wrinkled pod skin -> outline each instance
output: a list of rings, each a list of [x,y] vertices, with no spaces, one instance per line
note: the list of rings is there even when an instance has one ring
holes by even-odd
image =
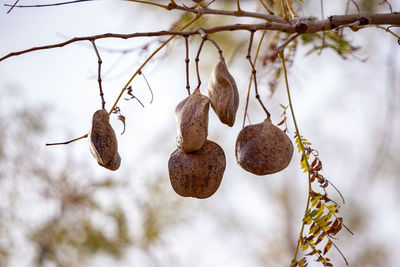
[[[186,153],[197,151],[203,146],[207,138],[208,132],[209,98],[201,94],[199,89],[197,88],[193,93],[178,104],[175,110],[175,116],[177,124],[177,146]]]
[[[237,86],[235,80],[229,72],[227,66],[223,57],[221,57],[218,62],[215,66],[211,74],[209,81],[208,88],[208,92],[211,105],[217,115],[222,123],[226,124],[231,127],[234,125],[236,114],[238,108],[239,102],[239,96]]]
[[[237,138],[236,143],[235,152],[237,161],[240,166],[247,171],[257,175],[264,175],[276,173],[286,168],[289,164],[292,158],[294,148],[290,139],[287,134],[272,124],[271,120],[268,118],[261,123],[247,126],[241,130]]]
[[[120,165],[121,159],[118,152],[118,145],[116,136],[114,131],[109,122],[109,114],[105,109],[101,109],[96,111],[93,116],[90,130],[88,135],[89,143],[89,147],[91,152],[93,156],[97,161],[99,165],[111,170],[114,171],[118,169]]]
[[[168,164],[169,175],[172,187],[177,194],[184,197],[207,198],[213,195],[219,187],[226,167],[226,160],[225,155],[221,147],[217,144],[207,139],[202,148],[198,151],[190,153],[185,153],[178,148],[171,155]]]

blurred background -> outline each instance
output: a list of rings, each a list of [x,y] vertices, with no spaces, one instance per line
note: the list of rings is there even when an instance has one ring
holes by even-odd
[[[218,143],[225,151],[227,166],[220,188],[212,197],[204,200],[179,197],[169,183],[167,164],[170,155],[176,148],[175,106],[187,96],[185,74],[185,50],[183,38],[177,38],[165,49],[154,57],[142,70],[154,94],[153,103],[145,80],[139,75],[132,83],[133,94],[145,105],[143,109],[136,100],[122,101],[118,105],[126,119],[126,132],[121,136],[124,126],[114,115],[111,120],[117,135],[122,162],[119,171],[112,172],[100,167],[89,152],[87,139],[64,146],[45,147],[46,143],[66,141],[87,133],[93,113],[101,107],[97,79],[97,57],[89,42],[79,42],[64,47],[34,52],[3,60],[0,66],[0,266],[233,266],[289,266],[296,245],[307,198],[307,177],[300,169],[299,156],[296,152],[289,167],[280,173],[267,176],[253,176],[237,166],[234,154],[235,139],[242,126],[245,100],[251,70],[246,58],[249,33],[245,32],[232,32],[212,35],[222,48],[238,86],[241,100],[235,125],[231,128],[221,124],[210,108],[209,139]],[[351,45],[351,52],[338,55],[337,48],[314,51],[311,44],[299,45],[292,52],[289,76],[294,107],[301,132],[318,152],[323,164],[323,174],[340,189],[346,201],[341,207],[341,214],[354,235],[341,231],[336,242],[352,266],[396,266],[400,259],[397,245],[400,240],[400,196],[400,142],[396,138],[400,133],[399,113],[400,93],[400,46],[393,36],[374,27],[353,32],[347,29],[342,32]],[[35,46],[57,43],[74,37],[107,33],[130,33],[170,29],[173,23],[188,20],[178,11],[168,11],[126,1],[91,1],[83,3],[43,8],[15,8],[8,14],[9,7],[0,6],[0,56]],[[165,38],[134,38],[129,40],[105,39],[96,42],[103,61],[102,76],[107,110],[111,107],[121,89],[140,65]],[[282,105],[288,105],[282,75],[273,78],[277,70],[274,65],[268,65],[268,44],[276,35],[268,33],[257,66],[260,93],[276,124],[282,120]],[[206,95],[209,75],[218,58],[214,48],[207,42],[200,58],[201,90]],[[243,22],[251,23],[257,20],[207,16],[197,23],[197,27]],[[320,1],[312,0],[296,4],[301,16],[321,17]],[[379,1],[355,0],[362,12],[390,12],[388,5]],[[324,1],[324,16],[345,14],[347,1]],[[197,86],[194,62],[200,38],[194,37],[190,39],[190,73],[191,89]],[[260,122],[266,117],[252,94],[248,113],[251,124]],[[244,10],[263,11],[257,1],[241,1]],[[346,266],[340,255],[334,248],[328,254],[337,266]],[[235,1],[217,1],[211,7],[235,9]],[[294,137],[293,123],[288,117],[288,135]],[[394,11],[400,11],[399,1],[389,1]],[[329,188],[328,195],[339,202],[340,196]],[[350,2],[348,13],[357,13],[357,7]],[[22,1],[18,4],[41,4],[45,1]],[[255,34],[255,45],[260,40],[261,32]],[[321,266],[310,259],[309,266]],[[9,4],[14,1],[0,1]]]

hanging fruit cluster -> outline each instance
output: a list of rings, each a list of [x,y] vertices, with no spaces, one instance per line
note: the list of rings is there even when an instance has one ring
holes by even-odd
[[[239,95],[236,83],[228,69],[221,50],[214,40],[199,30],[203,37],[196,58],[196,68],[198,80],[198,87],[191,93],[188,76],[188,46],[186,37],[186,55],[187,87],[189,96],[179,103],[174,111],[177,125],[177,149],[172,153],[168,162],[169,177],[173,188],[177,194],[184,197],[207,198],[213,195],[220,186],[226,166],[226,159],[223,149],[216,143],[207,139],[208,135],[209,110],[210,105],[222,123],[230,127],[234,125],[239,104]],[[289,165],[293,154],[293,145],[286,133],[272,124],[269,113],[258,96],[255,67],[250,58],[251,41],[247,58],[249,60],[254,78],[256,97],[267,114],[267,118],[262,123],[245,126],[239,133],[236,141],[235,152],[237,162],[244,170],[257,175],[264,175],[271,174],[281,171]],[[110,115],[104,108],[105,104],[101,84],[100,71],[99,73],[99,85],[102,102],[102,109],[96,111],[93,116],[90,129],[88,134],[79,138],[63,143],[56,143],[47,145],[65,144],[88,137],[90,151],[100,166],[115,171],[120,167],[121,160],[118,150],[118,142],[114,131],[109,121]],[[218,49],[219,59],[213,69],[208,82],[208,97],[200,92],[201,81],[198,68],[199,56],[204,43],[207,39]],[[112,113],[119,113],[118,117],[124,124],[125,131],[125,117],[121,115],[119,107],[113,106]],[[99,70],[102,62],[94,41],[92,43],[99,60]],[[131,87],[126,88],[131,99],[136,98],[132,93]],[[254,32],[250,32],[252,41]]]
[[[219,60],[212,72],[208,84],[208,97],[201,94],[199,87],[190,95],[177,105],[175,112],[177,127],[177,148],[171,155],[168,163],[169,175],[172,186],[176,193],[184,197],[208,198],[216,192],[221,182],[226,166],[226,160],[222,148],[216,143],[207,139],[208,131],[208,121],[209,103],[221,122],[231,127],[234,123],[239,103],[239,95],[236,82],[228,70],[224,58],[220,55]],[[274,126],[269,117],[262,123],[248,126],[241,130],[236,141],[236,158],[239,165],[245,170],[257,175],[264,175],[278,172],[289,166],[293,153],[293,145],[286,133]]]

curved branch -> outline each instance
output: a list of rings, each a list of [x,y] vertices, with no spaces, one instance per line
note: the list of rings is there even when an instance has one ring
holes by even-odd
[[[288,23],[286,22],[288,21],[281,17],[274,15],[267,14],[254,12],[245,11],[241,9],[239,10],[241,11],[236,11],[220,10],[207,8],[195,9],[177,5],[175,6],[171,6],[170,4],[170,10],[176,9],[197,14],[201,14],[203,15],[207,14],[216,15],[233,16],[238,17],[247,17],[261,19],[266,20],[271,22]]]
[[[220,26],[204,29],[204,33],[209,34],[226,31],[245,30],[249,31],[270,30],[279,31],[289,33],[296,33],[300,34],[307,33],[314,33],[338,28],[339,27],[351,27],[355,22],[359,22],[359,26],[372,25],[395,25],[400,26],[400,15],[399,11],[394,13],[376,14],[357,14],[332,16],[325,20],[316,20],[304,18],[298,18],[290,20],[286,23],[269,22],[257,24],[235,24]],[[16,56],[34,51],[62,47],[75,42],[84,41],[88,41],[109,38],[117,38],[126,39],[138,37],[169,36],[187,36],[200,34],[197,28],[193,30],[185,31],[169,31],[143,32],[127,34],[108,33],[97,35],[80,37],[76,37],[69,40],[51,45],[33,47],[28,49],[10,53],[0,58],[0,62],[10,57]]]
[[[4,6],[11,7],[11,9],[6,13],[9,13],[14,7],[21,8],[33,8],[48,7],[64,5],[78,3],[92,1],[96,1],[94,0],[77,0],[62,2],[53,3],[49,4],[45,4],[29,5],[17,5],[17,4],[19,0],[12,4],[4,4]]]

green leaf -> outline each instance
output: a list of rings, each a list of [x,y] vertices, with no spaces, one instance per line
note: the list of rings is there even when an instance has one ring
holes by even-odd
[[[305,244],[300,245],[301,250],[303,251],[307,250],[309,246],[308,243],[303,243]]]
[[[306,258],[303,257],[300,261],[298,261],[299,266],[303,267],[307,266],[307,263]]]
[[[317,215],[318,210],[315,209],[310,213],[310,217],[313,217]]]
[[[318,210],[317,215],[317,216],[323,213],[324,211],[325,206],[323,205],[321,205]]]
[[[328,206],[327,207],[331,212],[336,213],[338,212],[337,206],[334,204]]]
[[[317,196],[313,198],[311,202],[311,207],[315,207],[321,198],[321,196]]]

